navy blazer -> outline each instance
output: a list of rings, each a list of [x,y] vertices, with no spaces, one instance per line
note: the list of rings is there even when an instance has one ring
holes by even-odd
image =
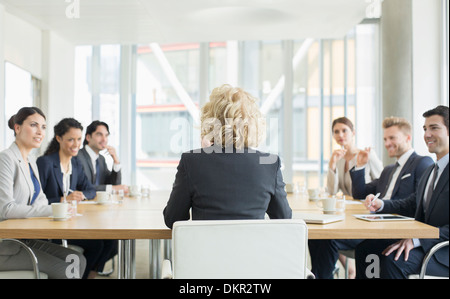
[[[39,157],[36,162],[37,164],[43,192],[46,194],[49,203],[60,202],[61,197],[63,197],[63,175],[61,171],[59,153],[56,152],[52,154]],[[71,157],[72,168],[72,172],[70,180],[70,189],[77,191],[82,191],[84,195],[87,199],[93,199],[96,195],[96,191],[93,185],[88,180],[81,164],[76,157]]]
[[[446,166],[439,179],[433,192],[428,209],[424,214],[423,200],[424,194],[429,177],[434,165],[425,170],[416,192],[407,198],[393,201],[389,200],[384,200],[384,207],[381,213],[396,213],[407,216],[413,217],[417,220],[422,222],[439,228],[439,239],[420,239],[421,245],[426,253],[435,245],[440,242],[449,240],[449,165]],[[449,247],[447,246],[436,252],[436,260],[449,268]]]
[[[96,167],[92,165],[91,159],[88,153],[84,146],[78,153],[77,157],[79,161],[82,165],[86,175],[88,179],[94,186],[97,191],[106,191],[106,185],[121,185],[121,171],[115,172],[114,170],[110,171],[107,167],[105,159],[101,154],[98,158],[99,164],[99,171],[100,175],[99,179],[100,183],[99,185],[95,185],[94,167]]]
[[[192,220],[264,219],[266,212],[270,218],[276,219],[291,218],[292,212],[286,197],[285,186],[280,168],[280,160],[278,156],[265,154],[258,151],[249,152],[246,148],[244,153],[237,153],[235,149],[224,149],[216,145],[202,150],[196,150],[182,154],[172,191],[166,207],[163,212],[166,224],[170,229],[175,221],[190,219],[190,211],[192,207]]]
[[[413,152],[406,162],[401,171],[394,186],[391,197],[391,199],[399,199],[408,197],[415,192],[421,177],[426,169],[430,166],[434,164],[433,160],[428,156],[421,156],[414,152]],[[367,195],[381,193],[382,195],[389,183],[389,178],[391,173],[394,169],[395,164],[391,164],[384,168],[379,178],[367,184],[365,182],[364,169],[355,171],[355,169],[350,170],[350,174],[352,179],[352,194],[354,199],[365,199]]]

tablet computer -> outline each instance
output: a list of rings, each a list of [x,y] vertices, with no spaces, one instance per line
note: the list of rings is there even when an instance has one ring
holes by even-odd
[[[352,215],[355,217],[362,220],[369,221],[397,221],[412,220],[416,220],[413,218],[395,214],[362,214],[360,215]]]

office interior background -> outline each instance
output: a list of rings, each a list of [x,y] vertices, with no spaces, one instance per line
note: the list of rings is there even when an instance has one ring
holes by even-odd
[[[23,106],[39,106],[46,112],[48,128],[46,139],[36,156],[41,154],[53,136],[53,126],[63,117],[74,117],[86,127],[93,120],[100,119],[110,125],[110,144],[118,150],[123,167],[123,183],[149,185],[152,190],[171,188],[181,152],[200,147],[199,110],[207,100],[212,89],[225,83],[241,87],[257,97],[261,108],[267,117],[267,140],[259,149],[279,154],[282,158],[285,183],[298,183],[309,188],[324,187],[329,157],[337,145],[332,138],[331,123],[336,117],[347,116],[356,126],[356,144],[359,148],[372,147],[385,164],[390,163],[383,145],[382,119],[389,116],[404,116],[414,125],[413,147],[422,155],[428,154],[422,136],[423,112],[440,104],[448,105],[448,0],[199,0],[108,0],[0,0],[0,150],[8,147],[13,140],[13,134],[6,124],[10,116]]]

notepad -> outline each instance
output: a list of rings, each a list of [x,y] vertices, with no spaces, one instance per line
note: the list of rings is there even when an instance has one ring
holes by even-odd
[[[295,219],[301,219],[305,221],[305,223],[320,224],[326,224],[330,223],[344,220],[345,216],[346,215],[334,215],[322,214],[306,213],[302,213],[294,212],[292,218]]]
[[[414,218],[399,215],[393,214],[363,214],[359,215],[352,215],[355,217],[362,220],[369,221],[397,221],[414,220]]]

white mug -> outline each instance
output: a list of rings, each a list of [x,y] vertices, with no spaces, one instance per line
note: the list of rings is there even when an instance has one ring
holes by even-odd
[[[320,198],[316,203],[317,206],[323,209],[323,210],[325,214],[330,213],[332,213],[336,211],[336,198],[334,197],[331,197],[327,198]]]
[[[103,191],[99,191],[95,194],[97,194],[97,202],[101,203],[105,202],[109,202],[110,200],[110,193],[108,192]]]
[[[133,186],[129,186],[129,191],[131,196],[136,196],[140,195],[141,191],[141,186],[139,185],[131,185]]]
[[[52,214],[54,219],[63,219],[68,217],[68,211],[69,205],[68,203],[56,202],[58,203],[53,203],[51,204],[52,210]]]

